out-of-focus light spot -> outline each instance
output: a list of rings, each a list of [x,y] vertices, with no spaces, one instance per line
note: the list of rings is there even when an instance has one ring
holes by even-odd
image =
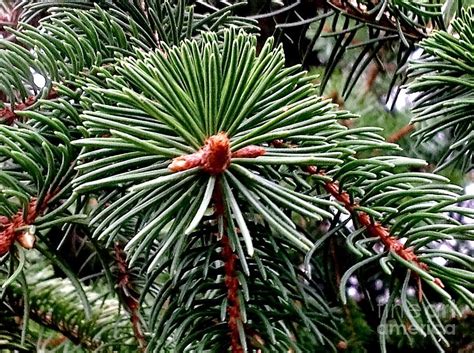
[[[452,247],[445,243],[444,243],[440,245],[439,249],[445,251],[452,251]]]
[[[33,74],[34,82],[39,88],[40,88],[44,87],[46,82],[45,78],[41,75],[36,73]]]
[[[397,90],[398,89],[394,89],[386,103],[386,108],[389,109],[393,106],[394,107],[396,111],[404,111],[411,107],[414,96],[413,94],[408,94],[406,89],[402,88],[398,93]],[[396,99],[395,103],[394,104],[394,99]]]
[[[389,293],[388,289],[386,289],[383,295],[377,296],[376,300],[379,305],[382,305],[387,303],[389,298]]]
[[[465,194],[468,195],[474,195],[474,183],[471,183],[465,186]]]
[[[438,264],[442,266],[444,266],[447,262],[448,261],[444,258],[440,257],[437,257],[433,258],[433,261]]]
[[[378,290],[382,289],[383,285],[383,281],[379,279],[377,281],[376,279],[375,285],[375,289]]]
[[[356,288],[352,287],[350,287],[347,291],[349,296],[352,298],[356,297],[358,294],[358,292]]]
[[[357,285],[359,283],[357,278],[355,276],[351,276],[349,279],[349,283],[353,285]]]

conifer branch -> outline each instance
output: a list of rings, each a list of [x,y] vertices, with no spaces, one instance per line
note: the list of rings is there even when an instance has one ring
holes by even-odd
[[[212,193],[212,197],[214,204],[215,217],[218,224],[222,222],[223,230],[228,229],[228,221],[226,218],[225,213],[226,206],[220,176],[230,165],[233,158],[255,158],[265,154],[265,148],[257,146],[247,146],[232,153],[230,149],[230,141],[225,132],[221,132],[206,139],[204,146],[199,151],[192,154],[176,157],[172,161],[168,168],[173,172],[181,172],[198,167],[204,172],[208,174],[217,176]],[[230,332],[230,347],[232,353],[243,353],[244,349],[240,340],[246,340],[246,336],[240,312],[240,307],[238,291],[239,291],[239,281],[237,277],[237,258],[232,249],[228,235],[224,234],[218,234],[222,248],[221,255],[224,262],[224,269],[225,275],[224,282],[227,289],[227,303],[228,325]]]
[[[244,32],[253,26],[230,12],[238,5],[225,8],[189,6],[187,1],[157,1],[83,2],[67,1],[56,7],[37,1],[27,9],[31,15],[48,8],[51,14],[36,27],[25,25],[13,31],[22,45],[3,41],[0,53],[0,87],[7,103],[0,113],[9,124],[0,125],[0,218],[8,249],[21,231],[35,230],[40,240],[31,257],[19,246],[1,258],[0,274],[7,288],[24,297],[24,317],[28,317],[28,303],[40,314],[49,313],[46,324],[67,323],[73,341],[77,335],[98,343],[97,349],[115,348],[119,344],[134,351],[229,351],[241,353],[254,349],[278,352],[346,349],[353,342],[338,334],[338,318],[346,310],[348,280],[361,271],[391,276],[389,309],[398,298],[409,322],[423,335],[439,317],[429,309],[431,299],[455,306],[454,300],[472,305],[472,258],[457,251],[445,252],[435,246],[443,240],[472,240],[473,230],[450,216],[454,213],[468,216],[474,213],[458,206],[461,190],[442,176],[416,171],[427,162],[394,155],[399,146],[385,141],[376,127],[347,128],[338,122],[356,117],[315,94],[314,78],[294,67],[288,67],[281,47],[275,48],[273,39],[257,47],[257,37]],[[438,6],[380,1],[372,7],[332,1],[369,15],[369,20],[345,16],[342,30],[338,27],[341,9],[330,9],[336,43],[328,70],[332,70],[346,49],[363,47],[362,68],[385,43],[408,41],[397,61],[402,64],[415,39],[404,35],[406,25],[424,32],[426,23],[439,19]],[[59,254],[51,236],[60,238],[63,247],[77,219],[94,248],[85,263],[97,256],[101,265],[84,278]],[[344,274],[335,266],[340,301],[329,296],[333,283],[324,283],[324,272],[315,253],[329,238],[338,255],[349,250]],[[52,273],[50,281],[23,279],[33,264],[47,261],[55,264],[68,279],[62,280]],[[300,225],[331,219],[331,229],[318,235]],[[368,41],[352,45],[352,39],[362,27],[368,29]],[[33,83],[32,70],[46,77],[47,85],[42,90]],[[418,301],[412,299],[408,291],[411,277],[418,279]],[[380,25],[386,20],[396,23],[400,39]],[[347,95],[361,70],[356,68],[342,94]],[[53,81],[57,97],[42,100]],[[413,317],[415,307],[425,310],[420,324]],[[446,341],[441,331],[430,334],[433,342]],[[388,15],[404,5],[403,20]],[[421,280],[436,291],[422,292]],[[445,258],[449,265],[440,266],[433,257]],[[383,326],[390,315],[385,314],[380,322]],[[361,157],[376,150],[377,156]],[[379,260],[380,266],[366,266]],[[358,332],[354,315],[353,330]]]
[[[358,205],[352,201],[350,195],[346,192],[340,189],[337,182],[329,182],[329,181],[324,184],[324,189],[338,201],[352,214],[356,217],[360,225],[364,226],[368,234],[379,239],[384,245],[387,250],[393,251],[405,260],[414,264],[424,271],[429,271],[429,266],[421,261],[411,248],[406,248],[402,242],[390,233],[389,229],[378,222],[372,220],[369,214],[365,212],[357,210]],[[311,166],[306,169],[310,174],[315,174],[324,175],[324,172],[320,171],[314,166]],[[418,297],[420,302],[421,302],[423,294],[421,287],[421,281],[419,277],[417,277],[418,285]],[[434,279],[434,283],[444,289],[444,284],[440,279],[435,277]]]
[[[341,189],[336,181],[329,180],[324,182],[323,187],[330,195],[344,206],[347,211],[355,217],[360,225],[363,226],[369,235],[380,240],[387,250],[394,252],[403,259],[413,264],[422,270],[429,272],[429,266],[421,261],[411,248],[407,248],[399,239],[391,234],[389,229],[378,222],[373,220],[371,216],[367,213],[357,209],[359,206],[351,197],[347,192]],[[324,171],[315,166],[309,166],[304,169],[311,175],[316,175],[325,176]],[[281,140],[273,140],[271,145],[280,148],[290,148],[295,147]],[[423,294],[420,276],[415,275],[417,280],[418,290],[418,298],[421,303]],[[441,279],[434,277],[433,282],[441,288],[445,287]]]
[[[84,336],[79,332],[78,327],[70,327],[67,323],[62,321],[58,321],[50,314],[46,311],[40,310],[42,309],[31,308],[30,313],[30,318],[34,321],[43,326],[47,328],[57,332],[63,335],[60,342],[63,343],[65,338],[69,339],[72,342],[76,345],[80,345],[85,348],[92,351],[98,349],[102,343],[90,337]],[[18,314],[22,314],[24,309],[21,305],[15,307]]]

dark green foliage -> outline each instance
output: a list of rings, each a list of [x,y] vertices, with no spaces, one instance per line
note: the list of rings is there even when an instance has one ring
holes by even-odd
[[[440,160],[438,168],[442,169],[451,164],[459,164],[462,170],[467,171],[472,170],[474,163],[474,108],[473,73],[474,59],[471,54],[474,48],[474,35],[471,31],[474,27],[474,8],[463,10],[458,18],[452,24],[454,32],[437,31],[419,44],[424,52],[421,58],[412,62],[410,66],[412,73],[416,78],[410,85],[410,91],[418,94],[415,102],[413,123],[419,123],[422,127],[413,135],[419,137],[421,142],[432,139],[438,134],[444,134],[451,143]]]
[[[406,82],[406,67],[410,55],[419,41],[427,37],[431,28],[445,29],[446,25],[462,5],[462,1],[446,1],[442,0],[426,1],[371,0],[351,1],[330,0],[326,1],[297,0],[278,1],[250,0],[246,8],[240,10],[240,14],[258,19],[264,36],[274,35],[285,46],[287,55],[293,61],[300,62],[304,65],[325,64],[325,70],[321,86],[323,91],[334,70],[350,55],[352,67],[346,79],[341,93],[344,98],[348,97],[356,83],[366,70],[370,63],[374,64],[382,71],[393,75],[390,86],[391,89]],[[330,53],[328,58],[324,58],[326,51]],[[212,4],[220,1],[206,0]],[[393,65],[396,69],[389,69]]]

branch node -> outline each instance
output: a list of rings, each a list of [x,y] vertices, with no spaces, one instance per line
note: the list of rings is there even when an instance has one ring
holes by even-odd
[[[265,148],[253,145],[247,146],[233,153],[230,151],[230,140],[225,132],[221,132],[217,134],[210,136],[206,141],[203,147],[194,153],[177,157],[173,159],[172,163],[169,165],[169,169],[174,172],[184,171],[196,167],[200,167],[207,173],[213,175],[217,175],[221,174],[230,166],[232,158],[255,158],[265,154]]]

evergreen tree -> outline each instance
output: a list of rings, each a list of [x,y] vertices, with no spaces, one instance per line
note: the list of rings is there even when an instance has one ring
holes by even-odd
[[[3,1],[0,8],[0,168],[0,348],[5,351],[150,352],[394,352],[429,348],[444,352],[472,349],[472,326],[474,259],[461,247],[474,240],[473,209],[461,206],[473,197],[449,179],[448,171],[472,172],[474,135],[473,116],[474,7],[455,1],[251,1],[244,3],[221,1],[154,0],[64,1]],[[412,122],[386,141],[376,122],[344,110],[371,64],[378,73],[393,63],[384,94],[393,100],[405,83],[416,95]],[[430,172],[420,146],[444,133],[442,146],[428,157],[443,174]],[[322,64],[326,69],[321,81],[307,65]],[[324,91],[332,85],[343,89],[330,97]],[[338,86],[338,66],[347,79]],[[396,142],[402,136],[408,148],[405,152]],[[424,52],[419,58],[410,60],[417,47]],[[376,79],[369,74],[368,93]],[[360,50],[357,55],[347,55],[350,49]],[[414,137],[404,136],[415,129]]]

